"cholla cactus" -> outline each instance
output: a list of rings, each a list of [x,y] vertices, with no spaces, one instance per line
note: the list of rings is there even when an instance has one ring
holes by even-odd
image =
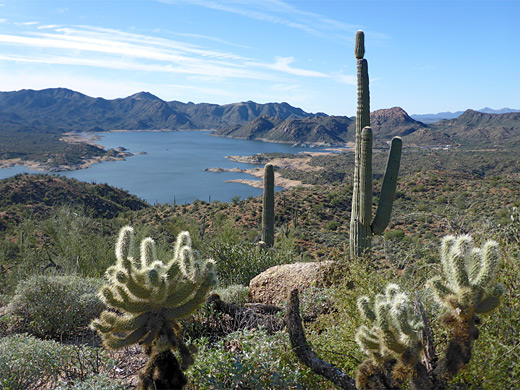
[[[163,360],[166,352],[167,359],[175,359],[173,355],[169,356],[171,349],[178,349],[181,354],[183,371],[194,362],[190,352],[179,335],[180,327],[177,320],[191,314],[204,302],[208,292],[217,283],[214,260],[201,260],[199,252],[192,249],[189,233],[185,232],[178,234],[173,259],[165,263],[157,259],[155,243],[152,238],[145,238],[140,244],[140,259],[135,258],[134,229],[128,226],[121,229],[116,247],[116,265],[109,267],[106,274],[110,284],[103,287],[99,295],[106,305],[116,311],[105,311],[90,326],[99,332],[106,347],[116,349],[136,343],[144,344],[154,357],[161,355]],[[148,368],[152,371],[156,362]]]
[[[450,235],[443,238],[441,249],[442,276],[435,277],[429,280],[428,284],[437,299],[442,305],[451,310],[455,318],[464,320],[470,318],[476,313],[487,313],[496,308],[500,302],[500,298],[504,291],[504,285],[492,283],[496,273],[499,259],[498,250],[498,244],[494,241],[487,241],[482,248],[474,248],[471,236],[467,235],[456,237]]]
[[[413,305],[408,296],[395,284],[388,284],[384,295],[380,294],[376,295],[374,305],[366,295],[358,299],[357,305],[364,318],[372,322],[372,327],[361,326],[356,335],[356,341],[364,352],[369,356],[369,360],[365,362],[358,369],[357,383],[359,388],[365,388],[368,377],[378,371],[375,367],[380,365],[380,370],[387,363],[394,359],[398,362],[393,369],[394,379],[404,379],[419,360],[422,347],[420,335],[424,325],[419,315],[414,313]]]

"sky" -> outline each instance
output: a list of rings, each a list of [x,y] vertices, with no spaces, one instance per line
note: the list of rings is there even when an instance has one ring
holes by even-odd
[[[0,91],[64,87],[95,97],[110,99],[125,97],[141,91],[147,91],[166,101],[225,104],[251,100],[259,103],[285,102],[309,112],[354,116],[356,111],[356,62],[353,54],[355,32],[361,29],[365,32],[365,41],[370,80],[371,110],[400,106],[411,115],[485,108],[520,108],[520,0],[384,1],[361,0],[0,0]]]

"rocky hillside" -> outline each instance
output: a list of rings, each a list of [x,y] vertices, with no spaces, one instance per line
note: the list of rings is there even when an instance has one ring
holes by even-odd
[[[394,107],[389,109],[383,109],[372,112],[370,116],[371,126],[376,137],[387,140],[395,136],[399,136],[403,137],[413,133],[416,131],[428,127],[421,122],[417,121],[412,118],[400,107]]]
[[[231,126],[225,127],[215,132],[216,135],[245,139],[254,139],[277,142],[294,143],[299,142],[336,144],[345,142],[347,137],[349,124],[351,126],[352,120],[346,117],[337,116],[296,119],[292,118],[284,120],[274,117],[262,116],[244,125]]]
[[[280,142],[294,143],[299,142],[316,143],[342,144],[355,139],[355,119],[343,116],[318,116],[310,118],[298,119],[291,118],[284,120],[277,118],[262,116],[246,124],[224,127],[216,131],[215,135],[246,139],[256,139]],[[426,128],[428,126],[411,118],[402,108],[394,107],[395,108],[378,110],[371,113],[371,125],[377,141],[386,141],[395,136],[406,136],[420,129]]]
[[[431,124],[427,127],[407,137],[409,141],[419,145],[427,143],[432,144],[445,144],[469,146],[490,147],[512,147],[520,145],[520,112],[513,112],[501,114],[488,114],[472,110],[468,110],[455,119],[445,120]]]

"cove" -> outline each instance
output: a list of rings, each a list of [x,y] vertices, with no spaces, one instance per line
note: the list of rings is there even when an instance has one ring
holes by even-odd
[[[203,169],[219,167],[228,169],[236,167],[247,169],[256,165],[238,163],[225,158],[230,155],[248,156],[257,153],[281,152],[286,153],[298,153],[309,149],[293,148],[287,144],[272,143],[250,140],[241,140],[211,136],[209,131],[177,131],[159,132],[147,131],[131,132],[119,132],[99,133],[100,138],[97,142],[107,148],[116,148],[122,146],[135,155],[128,158],[124,161],[105,162],[93,165],[87,169],[58,173],[64,176],[91,183],[105,183],[115,187],[124,189],[152,204],[160,203],[177,204],[190,203],[197,199],[207,201],[219,200],[227,203],[237,196],[243,199],[249,196],[259,196],[263,190],[239,183],[224,183],[228,180],[239,179],[253,179],[249,174],[234,172],[208,172]],[[13,176],[19,173],[39,173],[23,167],[0,169],[0,179]]]

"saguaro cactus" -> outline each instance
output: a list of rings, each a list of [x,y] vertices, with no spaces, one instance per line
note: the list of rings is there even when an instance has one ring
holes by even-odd
[[[370,127],[370,120],[368,64],[364,56],[364,31],[358,31],[356,35],[355,54],[357,61],[357,71],[358,101],[356,119],[356,139],[352,207],[350,230],[350,250],[351,256],[356,257],[361,255],[371,247],[371,234],[381,234],[389,223],[397,184],[397,178],[399,170],[402,146],[402,140],[398,136],[392,139],[390,152],[381,190],[380,200],[374,220],[371,223],[372,217],[372,131]]]
[[[274,246],[274,168],[272,164],[269,163],[265,165],[264,172],[264,186],[263,199],[262,222],[262,240],[268,248]]]
[[[136,343],[144,345],[150,357],[141,377],[140,389],[158,389],[181,388],[187,383],[182,371],[193,364],[192,349],[186,346],[182,339],[178,320],[191,314],[205,301],[207,293],[216,283],[215,263],[211,260],[202,260],[199,253],[191,248],[191,240],[188,232],[183,232],[178,235],[172,260],[165,262],[157,260],[155,242],[150,238],[143,239],[140,246],[140,260],[134,257],[134,229],[128,226],[121,230],[116,248],[117,263],[107,269],[106,275],[110,283],[100,290],[100,297],[107,306],[118,311],[105,311],[101,313],[100,318],[93,321],[90,326],[99,332],[106,348],[117,349]],[[177,349],[180,353],[182,360],[180,367],[171,349]]]

